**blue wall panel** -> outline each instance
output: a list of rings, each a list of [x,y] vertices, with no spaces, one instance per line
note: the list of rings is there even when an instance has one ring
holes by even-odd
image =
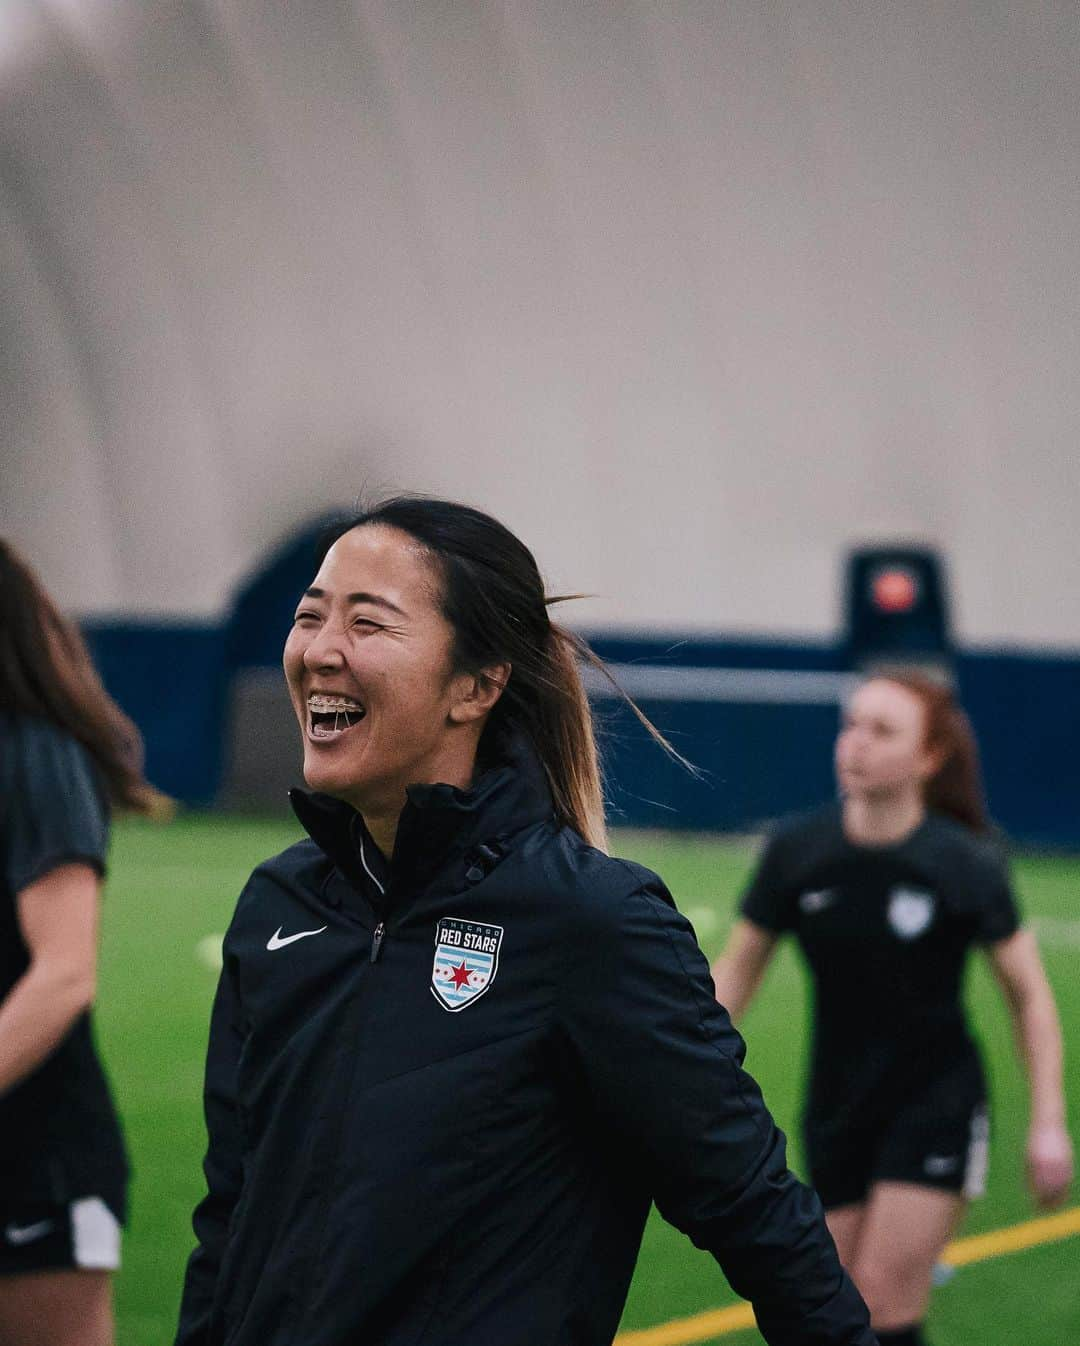
[[[83,628],[98,668],[109,691],[140,728],[145,742],[147,776],[156,786],[180,800],[193,804],[210,804],[216,796],[221,774],[225,701],[229,679],[223,634],[219,627],[122,623],[94,623]]]
[[[597,703],[614,822],[630,825],[746,830],[789,810],[811,806],[833,793],[831,754],[838,718],[836,706],[641,699],[642,710],[705,775],[700,781],[666,757],[627,710],[612,699]],[[220,785],[228,686],[235,668],[279,664],[280,613],[260,629],[254,603],[240,609],[250,630],[276,631],[263,642],[238,641],[231,628],[96,623],[86,632],[106,685],[140,727],[146,740],[148,774],[156,785],[188,803],[212,803]],[[979,735],[991,809],[999,823],[1016,841],[1080,850],[1080,659],[1020,653],[960,653],[957,662],[960,691]],[[595,646],[604,658],[623,665],[837,672],[843,668],[840,648],[767,641],[681,641],[600,637]]]
[[[1080,849],[1080,659],[1010,652],[962,654],[958,661],[959,689],[979,739],[991,810],[1009,835],[1034,843]]]
[[[628,711],[603,702],[601,742],[613,824],[688,829],[750,830],[781,812],[813,806],[832,793],[831,750],[837,722],[837,711],[829,707],[655,702],[641,700],[639,706],[704,776],[699,780],[665,755]]]

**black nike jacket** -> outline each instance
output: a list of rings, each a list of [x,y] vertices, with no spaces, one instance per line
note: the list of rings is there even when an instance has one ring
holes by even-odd
[[[714,998],[707,962],[660,880],[640,866],[607,857],[555,822],[543,774],[531,751],[520,745],[469,792],[441,785],[411,788],[390,866],[384,865],[353,809],[325,797],[293,792],[294,808],[310,837],[256,869],[241,896],[224,945],[224,965],[212,1016],[205,1091],[208,1193],[194,1213],[197,1246],[187,1268],[176,1346],[609,1346],[617,1328],[650,1204],[718,1260],[734,1290],[751,1301],[771,1346],[876,1346],[864,1305],[839,1263],[817,1198],[786,1169],[784,1140],[742,1064],[745,1045]]]

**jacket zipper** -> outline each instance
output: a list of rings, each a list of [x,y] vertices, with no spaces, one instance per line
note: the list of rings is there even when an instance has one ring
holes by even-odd
[[[382,945],[385,935],[385,921],[379,921],[373,933],[370,955],[370,963],[375,964],[379,959]],[[366,873],[381,895],[385,895],[385,887],[374,874],[367,863],[364,847],[363,836],[358,837],[361,863]]]

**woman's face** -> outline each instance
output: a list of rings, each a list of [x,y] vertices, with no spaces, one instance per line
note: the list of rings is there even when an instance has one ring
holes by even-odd
[[[936,769],[936,757],[925,748],[926,718],[922,703],[916,695],[901,685],[881,677],[861,684],[849,703],[835,749],[835,766],[841,794],[877,798],[899,793],[913,786],[921,786]]]
[[[305,780],[312,789],[345,799],[363,812],[402,807],[409,784],[454,778],[463,748],[475,750],[474,741],[461,742],[460,700],[471,679],[453,675],[451,657],[454,633],[439,608],[437,573],[421,546],[410,536],[391,527],[372,525],[351,530],[333,544],[309,589],[300,600],[284,652],[284,670],[303,739]]]

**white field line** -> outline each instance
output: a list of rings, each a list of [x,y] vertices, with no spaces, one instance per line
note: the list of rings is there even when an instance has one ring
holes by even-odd
[[[214,971],[219,972],[223,966],[223,948],[224,934],[208,934],[197,942],[195,946],[195,955],[198,962]]]
[[[622,690],[634,699],[686,702],[715,702],[765,704],[834,705],[845,702],[860,679],[854,674],[807,670],[744,669],[700,666],[679,667],[630,663],[609,663],[607,667]],[[598,670],[584,664],[581,674],[588,693],[598,699],[618,698],[619,694]]]

